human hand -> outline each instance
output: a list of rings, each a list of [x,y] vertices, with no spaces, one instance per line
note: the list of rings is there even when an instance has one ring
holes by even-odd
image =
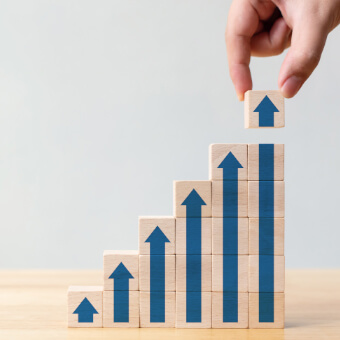
[[[295,95],[314,70],[318,64],[328,35],[340,22],[340,0],[234,0],[230,9],[225,37],[226,41],[230,76],[234,84],[239,100],[243,100],[245,92],[252,89],[252,81],[249,66],[251,56],[266,57],[280,54],[287,48],[291,46],[282,64],[278,81],[278,85],[284,97],[290,98]]]

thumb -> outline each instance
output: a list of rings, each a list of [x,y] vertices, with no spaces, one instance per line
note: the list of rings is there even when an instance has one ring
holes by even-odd
[[[318,64],[327,38],[328,32],[327,28],[323,29],[314,22],[309,21],[306,27],[302,22],[297,24],[297,27],[293,27],[291,42],[291,47],[286,56],[280,70],[279,79],[279,87],[284,97],[289,98],[293,97],[312,73]]]

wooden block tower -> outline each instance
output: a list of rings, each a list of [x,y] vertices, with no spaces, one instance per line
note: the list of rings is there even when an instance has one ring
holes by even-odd
[[[164,217],[139,217],[139,251],[104,251],[104,287],[70,287],[68,294],[68,313],[69,327],[135,327],[220,328],[284,328],[284,290],[285,278],[284,235],[284,144],[211,144],[209,150],[209,181],[174,181],[174,216]],[[246,94],[246,127],[284,127],[283,97],[276,91],[251,91]]]

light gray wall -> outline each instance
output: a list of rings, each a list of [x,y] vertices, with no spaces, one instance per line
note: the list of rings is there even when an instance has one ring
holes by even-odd
[[[137,249],[137,219],[139,215],[172,215],[172,183],[174,179],[208,179],[208,144],[217,142],[244,143],[273,142],[286,144],[286,262],[288,267],[339,267],[340,138],[339,129],[340,29],[331,34],[319,68],[295,99],[286,101],[286,128],[277,130],[244,130],[243,125],[243,104],[238,102],[228,75],[224,39],[224,31],[230,0],[110,0],[106,1],[64,0],[49,1],[43,0],[2,0],[0,12],[0,268],[101,268],[103,249]],[[280,57],[251,61],[255,89],[276,89],[280,63],[284,59]]]

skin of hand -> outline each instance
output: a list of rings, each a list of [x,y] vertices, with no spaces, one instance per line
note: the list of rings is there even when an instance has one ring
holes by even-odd
[[[286,48],[290,47],[281,67],[278,82],[279,88],[284,97],[289,98],[294,96],[309,77],[318,64],[328,35],[340,22],[340,0],[234,0],[230,8],[225,36],[226,41],[230,76],[233,82],[239,100],[244,100],[244,93],[252,88],[252,80],[249,66],[251,56],[266,57],[281,54]]]

